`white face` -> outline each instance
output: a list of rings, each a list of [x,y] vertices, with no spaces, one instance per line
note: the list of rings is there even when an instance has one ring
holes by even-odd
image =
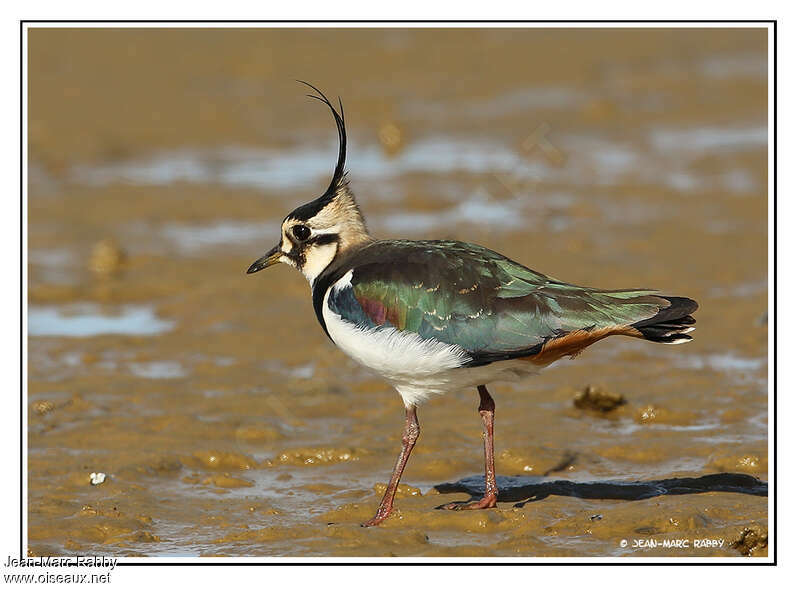
[[[338,226],[316,227],[315,219],[305,222],[287,217],[282,226],[282,235],[280,247],[281,254],[280,261],[300,270],[311,284],[319,275],[333,260],[337,253],[339,246]]]
[[[301,271],[312,284],[338,255],[371,241],[359,209],[346,185],[342,185],[333,199],[326,195],[320,198],[330,199],[322,206],[317,200],[299,207],[287,216],[281,227],[281,242],[248,268],[247,274],[257,272],[278,262],[282,262]]]

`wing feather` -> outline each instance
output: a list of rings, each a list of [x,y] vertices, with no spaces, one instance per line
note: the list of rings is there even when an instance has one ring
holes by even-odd
[[[331,296],[328,303],[332,310],[354,324],[367,328],[389,326],[460,347],[478,361],[534,354],[548,341],[579,330],[609,329],[648,320],[670,305],[669,301],[650,290],[606,291],[569,284],[529,269],[497,253],[477,245],[448,241],[387,241],[374,243],[347,263],[352,272],[349,286]]]

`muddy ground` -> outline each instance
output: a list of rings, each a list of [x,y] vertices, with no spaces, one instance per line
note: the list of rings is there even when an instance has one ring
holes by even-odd
[[[31,555],[86,553],[137,556],[730,556],[767,554],[767,93],[766,32],[755,30],[249,30],[40,30],[29,35],[28,368],[28,542]],[[285,266],[247,277],[245,268],[274,244],[284,214],[324,190],[335,160],[335,134],[328,112],[304,96],[295,79],[306,79],[344,100],[349,130],[351,183],[375,235],[456,239],[479,242],[540,271],[571,282],[609,288],[651,287],[700,301],[695,342],[666,347],[626,338],[606,340],[528,382],[492,386],[497,405],[496,444],[502,503],[490,512],[447,512],[434,507],[468,497],[483,469],[476,391],[461,391],[429,401],[419,412],[423,432],[405,475],[395,515],[377,530],[357,525],[372,515],[399,447],[404,412],[397,392],[344,356],[327,340],[316,321],[304,277]],[[626,402],[604,402],[605,412],[591,405],[599,390]],[[90,485],[90,473],[106,474],[103,484]],[[592,398],[574,401],[590,385]]]

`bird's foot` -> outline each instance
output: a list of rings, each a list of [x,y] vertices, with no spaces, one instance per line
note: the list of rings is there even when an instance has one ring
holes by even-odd
[[[497,506],[497,495],[495,494],[485,495],[485,496],[479,500],[475,501],[459,502],[453,502],[441,506],[437,509],[454,510],[473,510],[493,508]]]

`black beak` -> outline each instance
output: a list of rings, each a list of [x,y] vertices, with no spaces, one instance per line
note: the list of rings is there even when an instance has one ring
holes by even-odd
[[[273,265],[279,262],[282,252],[278,244],[263,256],[251,264],[251,265],[247,270],[247,274],[251,274]]]

